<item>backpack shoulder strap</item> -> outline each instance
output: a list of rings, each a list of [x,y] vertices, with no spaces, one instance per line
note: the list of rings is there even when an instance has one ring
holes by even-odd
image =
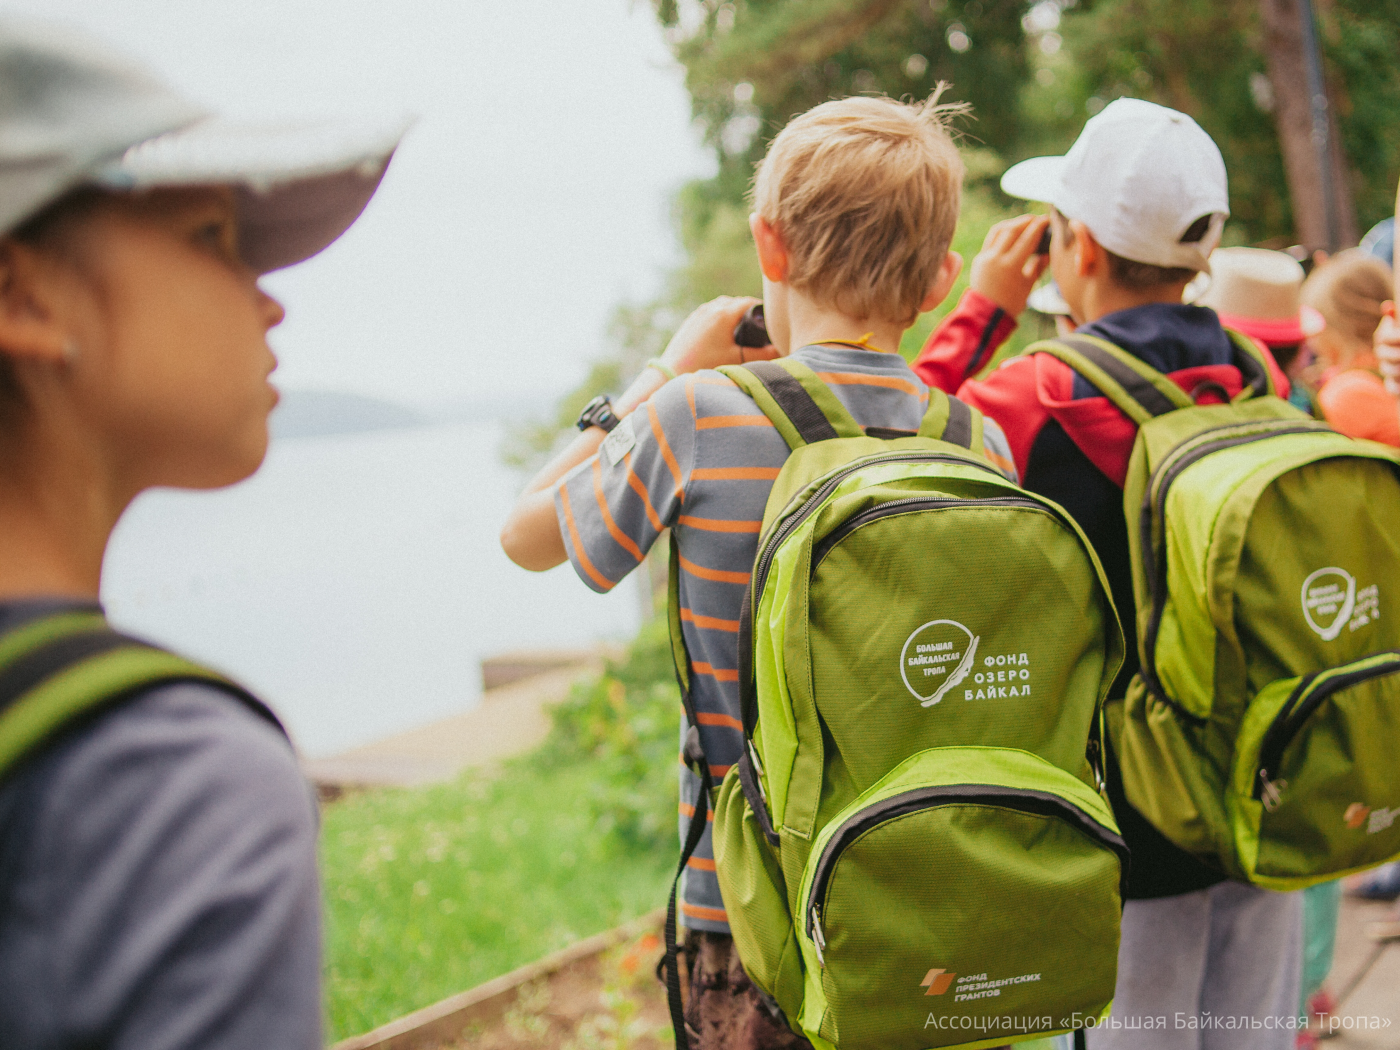
[[[864,432],[830,388],[806,365],[789,357],[735,366],[723,366],[719,370],[749,395],[780,432],[790,449],[839,437],[861,437]]]
[[[983,436],[983,416],[964,402],[934,387],[929,387],[929,407],[923,418],[917,436],[948,442],[980,455],[984,453]]]
[[[1192,407],[1194,401],[1167,377],[1110,342],[1096,337],[1076,334],[1056,340],[1039,341],[1026,348],[1026,354],[1046,353],[1063,361],[1089,382],[1139,426],[1152,418],[1180,408]]]
[[[1234,400],[1239,401],[1252,397],[1274,396],[1278,394],[1271,369],[1263,355],[1264,351],[1249,337],[1235,330],[1226,328],[1226,333],[1232,343],[1232,362],[1241,373],[1243,388]]]
[[[158,647],[112,630],[100,613],[64,613],[28,624],[0,639],[0,779],[12,772],[25,758],[42,748],[79,720],[116,705],[153,686],[181,682],[200,682],[228,693],[285,733],[279,720],[260,700],[223,676]]]
[[[983,451],[983,420],[981,414],[963,402],[935,388],[929,388],[929,406],[917,432],[888,431],[884,428],[862,428],[828,386],[807,366],[789,357],[739,366],[725,366],[718,369],[748,394],[779,430],[791,449],[834,438],[869,436],[886,437],[916,436],[946,441],[979,454]]]

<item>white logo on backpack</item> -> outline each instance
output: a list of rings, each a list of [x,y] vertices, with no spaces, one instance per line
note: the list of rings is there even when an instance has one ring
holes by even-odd
[[[951,620],[941,619],[925,623],[910,634],[901,651],[900,672],[905,685],[925,708],[938,704],[946,693],[966,678],[972,670],[980,638],[962,624]],[[934,684],[936,688],[931,694],[926,690]],[[924,686],[923,691],[915,686],[915,681]]]
[[[1308,625],[1325,641],[1335,640],[1346,625],[1353,633],[1380,618],[1379,585],[1373,584],[1359,589],[1356,579],[1342,568],[1328,567],[1316,571],[1307,577],[1302,588],[1302,609]]]
[[[1302,606],[1304,616],[1309,626],[1325,641],[1334,641],[1351,618],[1356,600],[1356,582],[1353,576],[1341,568],[1327,567],[1315,571],[1306,578],[1302,587]]]
[[[1377,834],[1391,827],[1400,815],[1400,806],[1390,809],[1379,809],[1373,810],[1368,814],[1367,833],[1372,835]]]

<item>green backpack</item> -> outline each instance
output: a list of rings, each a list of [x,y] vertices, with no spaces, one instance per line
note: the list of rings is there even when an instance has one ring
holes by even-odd
[[[0,636],[0,783],[17,771],[22,764],[80,724],[154,686],[182,682],[201,682],[226,692],[282,731],[281,723],[262,702],[226,678],[174,654],[112,630],[101,613],[95,610],[58,613],[32,621]]]
[[[1085,1026],[1105,1014],[1113,997],[1127,852],[1099,784],[1094,726],[1123,654],[1122,634],[1103,573],[1083,534],[1061,509],[1006,480],[981,455],[982,416],[936,389],[918,433],[861,428],[814,372],[789,359],[722,370],[755,400],[793,449],[768,499],[755,566],[740,621],[740,683],[746,752],[717,790],[713,839],[719,880],[737,950],[748,974],[818,1049],[984,1047]],[[673,632],[683,692],[689,678],[679,630]]]
[[[1050,353],[1072,366],[1140,426],[1124,489],[1142,667],[1123,702],[1108,705],[1109,732],[1121,762],[1126,796],[1168,839],[1240,880],[1286,891],[1372,867],[1400,854],[1400,600],[1400,456],[1395,449],[1342,436],[1277,397],[1262,353],[1245,337],[1231,333],[1245,386],[1233,403],[1197,406],[1176,384],[1119,348],[1088,336],[1034,344],[1026,351]]]

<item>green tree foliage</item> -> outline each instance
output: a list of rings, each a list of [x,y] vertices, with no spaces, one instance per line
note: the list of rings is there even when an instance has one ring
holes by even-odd
[[[716,178],[686,189],[678,201],[678,221],[688,250],[692,240],[710,249],[726,246],[732,238],[711,236],[708,225],[715,220],[727,231],[736,226],[732,212],[742,207],[752,175],[770,140],[792,116],[829,99],[867,92],[914,98],[926,98],[940,81],[952,84],[945,101],[969,101],[976,116],[966,130],[972,138],[1000,153],[1011,149],[1022,134],[1018,91],[1029,75],[1021,20],[1025,6],[1022,0],[736,0],[732,2],[655,0],[656,11],[686,72],[695,115],[720,164]]]
[[[1354,173],[1353,188],[1360,227],[1363,231],[1394,211],[1396,178],[1400,165],[1400,14],[1400,0],[1334,0],[1323,8],[1321,20],[1334,106],[1338,114],[1345,151]]]
[[[1285,176],[1274,123],[1256,101],[1257,94],[1267,99],[1265,61],[1257,47],[1251,47],[1251,31],[1257,35],[1256,0],[1097,0],[1068,13],[1062,26],[1068,59],[1079,69],[1069,88],[1076,124],[1116,97],[1129,96],[1149,99],[1193,115],[1222,149],[1230,176],[1234,233],[1250,242],[1290,229]]]
[[[1056,76],[1055,88],[1041,99],[1058,108],[1059,121],[1042,108],[1040,113],[1066,143],[1085,117],[1121,95],[1146,98],[1193,115],[1220,145],[1230,177],[1233,236],[1239,241],[1292,240],[1293,220],[1276,127],[1270,114],[1272,93],[1266,73],[1258,0],[1087,0],[1065,14],[1060,29],[1065,46],[1060,61],[1044,65]],[[1400,3],[1395,0],[1332,0],[1317,4],[1331,94],[1353,178],[1352,188],[1362,230],[1393,210],[1397,157],[1396,114],[1400,112]]]
[[[994,150],[1012,147],[1021,132],[1016,91],[1028,74],[1021,21],[1025,5],[1019,0],[739,0],[693,4],[689,27],[674,3],[660,0],[657,13],[672,34],[677,58],[685,65],[694,111],[723,164],[720,178],[730,200],[737,200],[766,144],[790,117],[828,99],[869,92],[922,98],[941,80],[954,85],[948,99],[969,101],[979,116],[975,135]]]

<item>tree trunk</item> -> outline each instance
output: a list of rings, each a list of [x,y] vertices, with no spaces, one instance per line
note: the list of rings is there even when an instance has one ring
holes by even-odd
[[[1335,229],[1329,237],[1327,208],[1321,172],[1312,136],[1313,121],[1301,20],[1297,0],[1260,0],[1265,56],[1274,98],[1274,115],[1285,166],[1298,242],[1308,247],[1332,250],[1357,243],[1359,237],[1350,185],[1351,179],[1334,113],[1329,109],[1329,147]]]

